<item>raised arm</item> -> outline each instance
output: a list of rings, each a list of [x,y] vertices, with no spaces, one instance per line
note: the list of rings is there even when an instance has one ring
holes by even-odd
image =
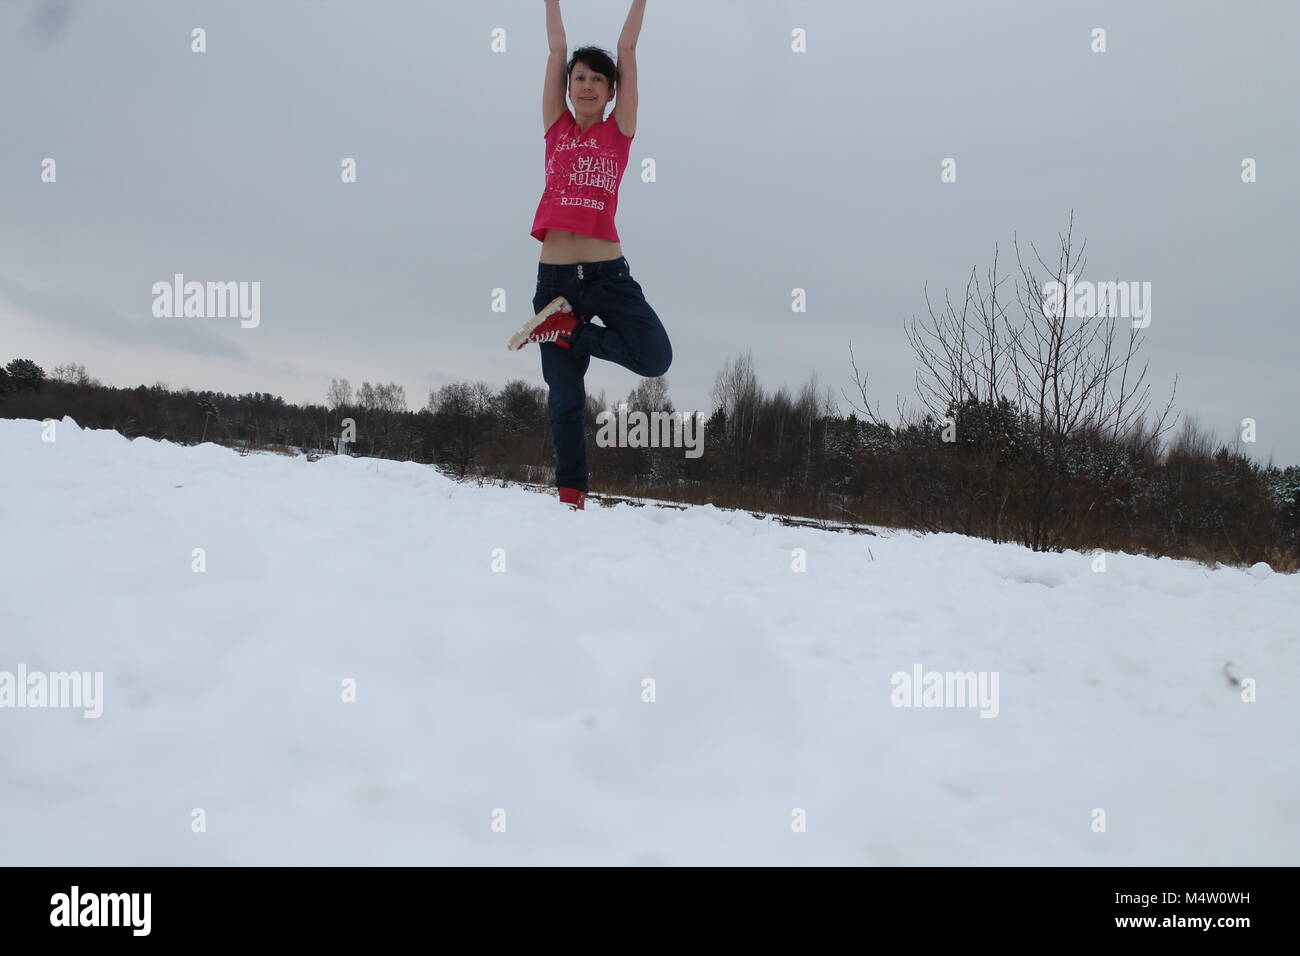
[[[643,22],[646,0],[632,0],[631,8],[618,42],[618,61],[619,79],[614,114],[617,124],[624,135],[631,137],[635,135],[639,100],[636,49]]]
[[[567,42],[558,0],[545,0],[549,52],[544,86],[543,109],[544,131],[548,130],[566,109],[567,65]]]

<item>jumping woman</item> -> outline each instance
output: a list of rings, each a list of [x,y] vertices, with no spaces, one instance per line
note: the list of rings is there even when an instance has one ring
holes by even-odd
[[[584,377],[592,357],[610,361],[646,378],[664,375],[672,362],[672,350],[666,331],[632,275],[614,224],[619,191],[636,128],[638,103],[636,49],[645,11],[645,0],[634,0],[619,41],[617,64],[599,47],[582,47],[570,59],[558,0],[545,0],[550,54],[543,93],[543,126],[545,131],[546,183],[530,234],[542,242],[533,315],[509,341],[512,351],[537,342],[547,387],[550,426],[556,459],[556,482],[561,502],[580,510],[589,491],[586,449]],[[611,102],[616,104],[607,119],[604,111]],[[566,108],[566,89],[574,110]]]

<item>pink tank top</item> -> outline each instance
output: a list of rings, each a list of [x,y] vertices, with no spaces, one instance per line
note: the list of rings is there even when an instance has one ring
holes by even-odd
[[[534,219],[531,235],[541,242],[550,228],[560,229],[600,239],[619,241],[615,223],[619,189],[628,161],[632,139],[623,135],[612,113],[605,119],[582,132],[570,111],[566,109],[546,133],[546,185]]]

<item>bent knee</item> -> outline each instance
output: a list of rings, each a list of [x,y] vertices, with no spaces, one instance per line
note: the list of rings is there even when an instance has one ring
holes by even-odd
[[[665,374],[671,366],[673,357],[670,345],[665,341],[662,349],[650,358],[645,364],[645,369],[641,374],[646,377],[659,377]]]

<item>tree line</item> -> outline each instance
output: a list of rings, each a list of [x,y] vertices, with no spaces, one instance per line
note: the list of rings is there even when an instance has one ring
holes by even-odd
[[[603,448],[594,441],[598,415],[609,407],[604,395],[588,397],[588,452],[594,490],[841,522],[963,533],[1048,550],[1103,548],[1244,564],[1264,561],[1288,571],[1300,564],[1300,468],[1260,464],[1186,419],[1165,441],[1157,440],[1152,424],[1120,434],[1094,425],[1043,438],[1040,418],[1026,415],[1007,397],[965,399],[893,424],[854,409],[842,415],[831,391],[811,379],[796,391],[760,385],[749,354],[729,359],[717,375],[700,458],[687,458],[681,448]],[[364,385],[354,393],[344,379],[335,380],[323,405],[295,405],[269,393],[232,394],[155,385],[116,389],[63,366],[48,376],[31,360],[15,359],[0,373],[0,417],[74,419],[78,425],[184,444],[212,441],[243,450],[266,449],[333,455],[350,419],[356,428],[348,454],[425,462],[458,479],[481,478],[548,484],[554,467],[544,388],[517,379],[496,390],[482,382],[459,382],[431,391],[423,408],[411,411],[399,384]],[[675,411],[664,379],[645,380],[624,399],[630,410]]]

